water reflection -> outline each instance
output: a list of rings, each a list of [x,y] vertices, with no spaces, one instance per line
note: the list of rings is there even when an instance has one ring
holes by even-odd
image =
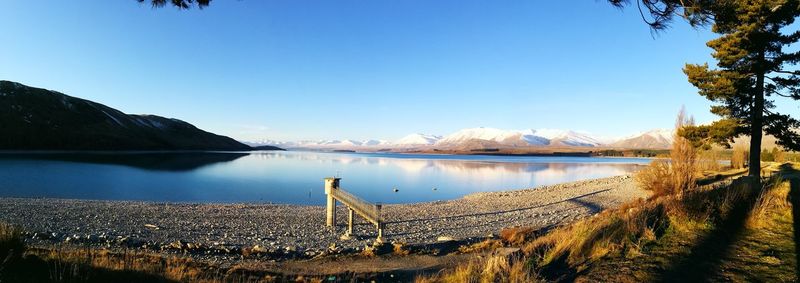
[[[429,155],[372,154],[299,152],[262,152],[246,153],[167,153],[145,154],[68,154],[26,155],[0,154],[0,196],[136,200],[198,202],[265,202],[311,204],[323,204],[322,177],[337,175],[343,178],[343,187],[370,201],[401,203],[453,199],[473,192],[524,188],[629,173],[648,163],[648,159],[623,159],[576,157],[528,157]]]
[[[248,153],[236,152],[150,152],[144,153],[130,152],[126,153],[94,152],[83,152],[79,153],[71,152],[61,152],[49,153],[6,153],[0,154],[0,160],[49,160],[82,163],[121,165],[149,170],[164,171],[188,171],[195,170],[216,163],[230,162],[248,155]]]

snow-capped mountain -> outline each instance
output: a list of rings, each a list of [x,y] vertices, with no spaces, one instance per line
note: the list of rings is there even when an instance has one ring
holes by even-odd
[[[373,140],[373,139],[361,141],[348,139],[346,140],[325,140],[311,141],[307,140],[294,142],[290,141],[284,141],[264,140],[256,142],[243,142],[246,144],[253,146],[260,146],[267,145],[276,146],[284,148],[308,148],[331,149],[342,149],[364,147],[379,147],[392,145],[391,142],[383,140]]]
[[[361,141],[361,145],[364,146],[382,146],[391,145],[392,143],[388,141],[384,140],[363,140],[365,141]]]
[[[260,146],[279,146],[277,147],[293,146],[297,143],[293,142],[287,142],[277,141],[265,139],[266,140],[254,141],[242,141],[242,143],[246,144],[253,147]]]
[[[469,142],[482,141],[495,143],[499,146],[570,146],[593,147],[602,145],[603,143],[587,134],[569,130],[544,129],[536,130],[531,129],[525,130],[504,130],[492,128],[472,128],[462,130],[445,137],[435,144],[438,146],[458,146]]]
[[[625,137],[607,145],[607,146],[618,148],[644,148],[663,149],[668,148],[671,146],[674,139],[674,131],[666,129],[656,129]]]
[[[417,133],[408,135],[394,142],[376,139],[360,140],[329,140],[286,142],[267,140],[256,142],[247,142],[250,146],[269,145],[285,148],[300,148],[327,150],[336,149],[368,150],[436,148],[465,149],[497,147],[503,148],[514,147],[601,147],[646,149],[647,148],[658,149],[669,148],[673,140],[674,131],[660,129],[652,130],[617,139],[603,138],[584,132],[570,130],[548,129],[507,130],[494,128],[466,128],[443,137],[435,135]]]
[[[547,129],[540,129],[535,131],[535,135],[548,139],[551,145],[579,146],[588,147],[596,147],[604,144],[599,139],[589,135],[588,133],[583,133],[569,130]]]
[[[494,142],[500,144],[509,144],[517,142],[523,142],[529,145],[540,144],[541,140],[537,139],[532,135],[532,131],[527,132],[523,131],[504,130],[493,128],[471,128],[461,130],[446,136],[434,144],[437,146],[458,146],[469,142],[480,141]]]
[[[443,138],[440,136],[415,133],[416,134],[411,134],[404,137],[391,144],[401,146],[415,146],[424,145],[422,146],[433,145]]]

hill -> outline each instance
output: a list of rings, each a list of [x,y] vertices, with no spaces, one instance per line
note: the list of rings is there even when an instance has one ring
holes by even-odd
[[[251,150],[251,147],[227,137],[207,132],[181,120],[151,115],[130,115],[101,104],[67,95],[54,91],[32,87],[9,81],[0,81],[0,146],[0,150],[232,150]]]

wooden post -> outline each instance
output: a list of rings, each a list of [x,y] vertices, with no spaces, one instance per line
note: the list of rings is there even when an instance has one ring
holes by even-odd
[[[377,225],[376,223],[376,227],[378,231],[378,236],[376,240],[376,241],[382,243],[383,241],[383,236],[382,238],[384,225],[381,214],[382,214],[382,203],[378,203],[375,205],[377,220],[376,218]]]
[[[381,222],[376,225],[378,231],[378,235],[376,241],[380,243],[384,242],[383,241],[383,235],[384,223]]]
[[[348,221],[348,229],[346,233],[346,235],[348,235],[349,236],[353,234],[353,228],[354,214],[354,210],[352,209],[347,209],[349,210]]]
[[[336,205],[336,201],[333,195],[335,191],[339,189],[339,182],[340,178],[329,177],[331,178],[325,178],[325,192],[327,196],[327,208],[326,226],[330,227],[334,226],[336,221],[336,210],[335,212]]]

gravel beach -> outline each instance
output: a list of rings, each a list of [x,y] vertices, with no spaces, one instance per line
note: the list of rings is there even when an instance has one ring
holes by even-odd
[[[71,245],[114,248],[121,247],[168,251],[204,250],[208,257],[228,253],[241,253],[242,249],[307,258],[329,252],[333,243],[338,250],[359,250],[372,243],[376,235],[375,228],[357,217],[354,236],[348,240],[339,239],[345,230],[347,219],[344,206],[338,208],[338,226],[334,229],[325,227],[325,208],[321,206],[258,204],[207,204],[41,199],[0,198],[0,221],[20,226],[26,231],[26,242],[39,245],[67,243]],[[445,238],[460,240],[486,237],[506,227],[517,226],[544,227],[576,220],[631,200],[648,196],[646,192],[638,188],[630,176],[619,176],[520,190],[471,194],[456,200],[409,204],[385,205],[382,212],[386,220],[385,241],[413,244],[433,243]]]

